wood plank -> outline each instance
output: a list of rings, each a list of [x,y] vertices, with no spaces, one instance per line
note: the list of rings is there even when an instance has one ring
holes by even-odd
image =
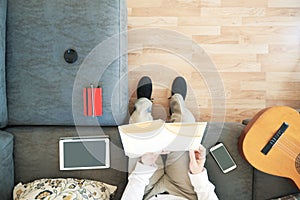
[[[127,13],[128,17],[132,16],[132,8],[127,8]]]
[[[291,107],[295,109],[299,109],[300,107],[300,102],[297,98],[297,100],[281,100],[275,99],[277,100],[267,100],[266,103],[266,107],[279,106],[287,106]]]
[[[216,35],[220,35],[221,30],[220,26],[177,26],[175,27],[165,27],[169,30],[171,30],[179,32],[186,35],[186,37],[192,37],[202,35],[211,35],[215,36]]]
[[[284,8],[291,7],[300,8],[300,1],[298,0],[269,0],[268,3],[268,7],[275,7]]]
[[[266,44],[200,44],[200,45],[207,53],[212,54],[256,54],[264,54],[268,53],[268,45]]]
[[[222,0],[221,6],[224,7],[267,7],[268,3],[268,0],[251,0],[253,1],[245,0]]]
[[[157,26],[161,27],[166,26],[177,26],[177,17],[128,17],[128,26],[131,27],[143,26],[144,27],[157,27]]]
[[[246,17],[261,16],[265,16],[265,8],[259,7],[222,7],[218,8],[216,7],[212,8],[208,8],[204,7],[205,8],[201,8],[201,15],[204,16],[231,17]]]
[[[268,92],[267,90],[267,95],[266,99],[271,100],[299,100],[300,92],[300,91],[283,91],[269,90]]]
[[[234,60],[233,59],[231,63],[219,63],[217,60],[215,63],[217,68],[219,72],[260,72],[261,70],[261,64],[256,62],[239,62]]]
[[[300,15],[300,9],[298,8],[289,8],[281,7],[279,8],[267,8],[266,11],[266,16],[281,16],[290,17],[288,16],[293,17],[293,16],[295,17],[299,17]]]
[[[300,48],[299,43],[298,43],[291,45],[292,44],[286,45],[282,45],[284,44],[279,45],[271,44],[269,46],[269,52],[272,54],[280,53],[281,54],[296,54],[300,55],[299,52],[300,52]]]
[[[238,37],[239,37],[239,43],[244,44],[242,43],[251,44],[285,44],[283,45],[292,44],[296,44],[299,42],[300,28],[300,27],[290,26],[265,26],[253,27],[243,26],[240,26],[236,27],[222,27],[222,34],[227,35],[232,35]]]
[[[265,72],[300,72],[300,65],[299,61],[300,57],[300,50],[299,48],[299,53],[296,52],[292,53],[273,53],[261,55],[258,55],[258,62],[260,62],[262,66],[261,70]]]
[[[224,17],[208,16],[204,16],[206,17],[200,16],[202,17],[178,17],[178,25],[181,26],[238,26],[242,25],[242,17]]]
[[[192,38],[196,43],[201,44],[238,44],[239,42],[239,36],[237,35],[225,35],[223,34],[221,35],[214,36],[210,35],[202,35],[204,36],[197,35],[193,35]]]
[[[299,26],[300,17],[288,16],[270,16],[265,17],[244,17],[242,21],[242,24],[248,26]]]
[[[221,6],[221,4],[222,0],[201,0],[201,7],[216,7]]]
[[[183,9],[196,8],[201,6],[201,1],[199,0],[162,0],[161,8],[162,7],[167,9],[174,8],[179,8]]]
[[[199,8],[195,8],[195,7],[183,9],[179,7],[178,8],[168,9],[164,8],[166,7],[152,8],[146,7],[148,8],[133,8],[132,11],[132,15],[135,16],[143,17],[160,16],[170,16],[168,17],[177,16],[175,17],[184,16],[198,16],[198,18],[201,14],[201,9]]]
[[[278,82],[254,81],[241,81],[240,85],[241,89],[241,90],[252,91],[254,90],[259,91],[277,90],[282,91],[299,91],[300,87],[300,82]]]
[[[253,99],[253,96],[255,96],[255,99],[258,100],[265,100],[266,98],[266,91],[261,91],[257,90],[257,87],[256,89],[244,91],[242,90],[236,90],[231,92],[231,97],[232,101],[240,102],[238,101],[241,99]]]
[[[133,0],[127,0],[127,6],[128,8],[132,8],[149,7],[151,8],[156,7],[160,7],[162,4],[162,0],[150,0],[152,1],[146,0],[137,0],[139,1]]]
[[[267,102],[263,99],[264,100],[256,99],[241,99],[238,101],[230,99],[226,101],[226,108],[229,109],[261,109],[265,108],[265,104]]]
[[[196,71],[196,68],[188,62],[184,58],[168,53],[164,52],[166,53],[150,53],[136,54],[130,53],[129,59],[128,59],[130,64],[132,65],[139,66],[143,65],[143,68],[140,68],[141,70],[146,71],[159,71],[159,74],[165,73],[169,73],[169,75],[171,71],[178,73],[184,74],[185,72],[189,73],[192,71]]]
[[[220,73],[223,80],[224,81],[243,81],[264,81],[266,80],[266,76],[265,73],[255,72],[224,72]]]
[[[262,109],[258,108],[255,108],[253,109],[227,109],[226,115],[226,119],[224,120],[229,121],[242,122],[242,120],[246,119],[250,119],[257,113]],[[237,120],[236,116],[240,116],[239,120],[238,118]]]
[[[300,82],[300,72],[270,72],[266,73],[266,79],[269,83],[269,81],[276,82]],[[299,90],[300,92],[300,87]]]
[[[258,62],[255,54],[242,54],[237,57],[235,54],[230,54],[226,55],[222,54],[214,54],[210,56],[212,60],[216,66],[219,72],[261,72],[261,64]]]

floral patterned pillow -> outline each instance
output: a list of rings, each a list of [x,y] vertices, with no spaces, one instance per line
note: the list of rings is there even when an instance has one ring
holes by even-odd
[[[300,193],[297,193],[293,194],[281,197],[274,199],[270,199],[273,200],[300,200]]]
[[[109,200],[111,196],[116,191],[117,187],[102,182],[84,179],[80,179],[68,178],[65,179],[61,178],[55,179],[44,179],[36,180],[32,182],[25,184],[20,183],[15,186],[13,193],[13,200],[29,200],[33,199],[50,200],[74,200],[85,199]]]

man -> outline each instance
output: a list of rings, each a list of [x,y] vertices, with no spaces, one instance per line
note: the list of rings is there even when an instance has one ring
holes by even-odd
[[[144,199],[149,200],[161,199],[170,200],[195,200],[199,199],[212,200],[218,199],[214,191],[214,185],[208,179],[207,171],[204,167],[206,156],[206,149],[199,143],[199,149],[186,152],[172,152],[166,155],[159,155],[167,152],[153,153],[147,153],[137,159],[129,158],[129,171],[130,175],[128,179],[128,183],[122,197],[122,200],[140,200]],[[181,77],[177,77],[173,82],[172,87],[172,96],[170,99],[170,104],[171,122],[195,122],[195,119],[191,112],[186,108],[184,100],[187,92],[187,88],[185,80]],[[131,116],[130,123],[135,123],[153,120],[151,113],[152,104],[151,100],[152,88],[152,80],[148,77],[144,77],[138,82],[137,95],[138,99],[135,104],[135,110]]]

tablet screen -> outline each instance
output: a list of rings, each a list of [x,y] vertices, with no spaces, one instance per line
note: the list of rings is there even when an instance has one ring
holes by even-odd
[[[96,138],[66,138],[60,139],[59,147],[60,153],[60,169],[63,170],[90,169],[94,169],[109,168],[109,138],[98,137]]]

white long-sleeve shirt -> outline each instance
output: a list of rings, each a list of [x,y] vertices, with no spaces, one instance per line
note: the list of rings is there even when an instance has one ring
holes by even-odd
[[[128,183],[122,196],[122,200],[141,200],[143,199],[145,187],[149,184],[149,180],[154,173],[157,169],[157,167],[144,165],[138,161],[135,169],[128,178]],[[201,173],[197,174],[190,174],[189,172],[189,177],[196,193],[198,200],[217,200],[218,198],[214,191],[215,187],[208,179],[207,172],[205,168]],[[159,194],[152,197],[150,200],[186,200],[185,198],[176,196],[163,194]]]

